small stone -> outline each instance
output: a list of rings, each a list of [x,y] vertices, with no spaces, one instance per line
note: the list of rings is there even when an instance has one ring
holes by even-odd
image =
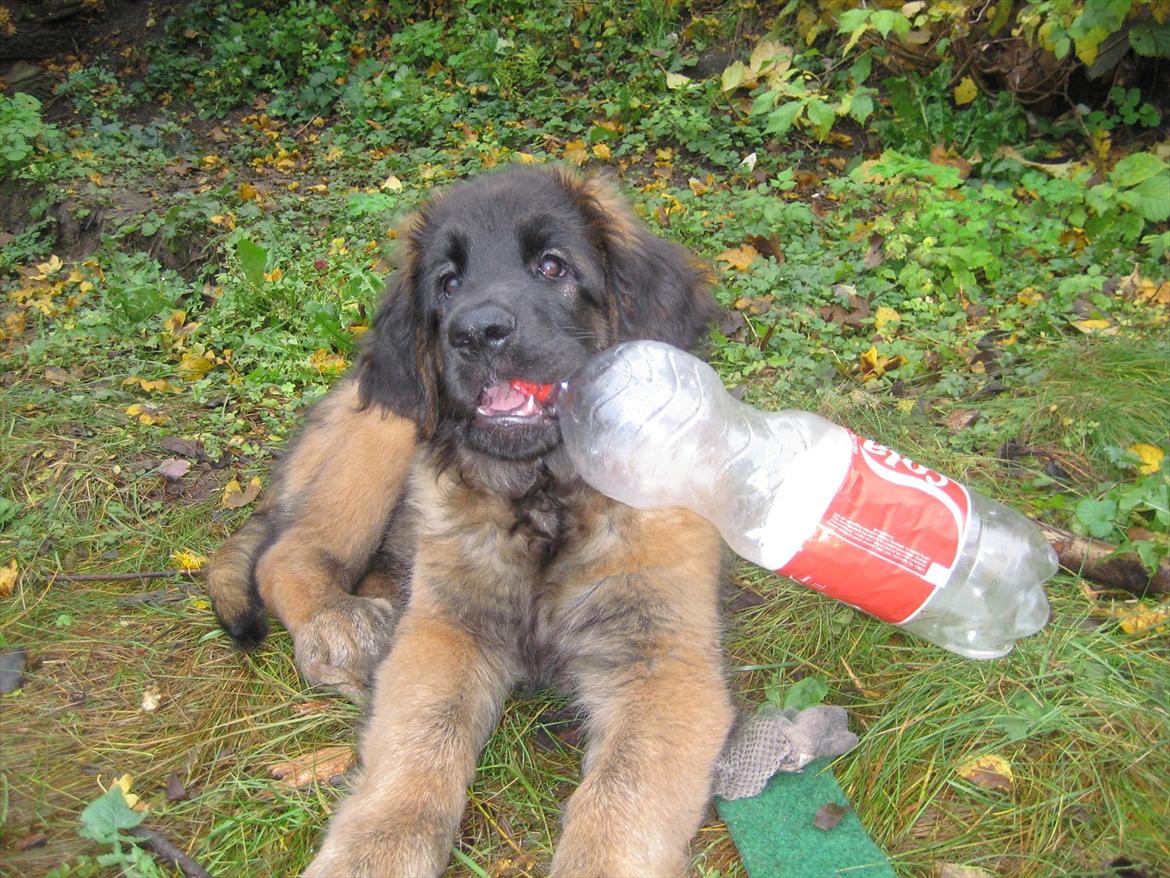
[[[24,683],[24,672],[27,665],[27,653],[23,648],[0,653],[0,694],[7,694],[21,688]]]

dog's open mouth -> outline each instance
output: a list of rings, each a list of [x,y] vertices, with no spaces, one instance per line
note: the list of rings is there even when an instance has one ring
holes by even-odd
[[[481,391],[476,411],[478,418],[502,425],[533,425],[550,423],[555,417],[555,401],[557,384],[543,384],[516,379],[494,383]]]

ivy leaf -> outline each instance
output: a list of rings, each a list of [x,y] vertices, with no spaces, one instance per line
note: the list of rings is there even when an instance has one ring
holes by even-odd
[[[81,825],[78,833],[86,838],[103,843],[114,843],[118,838],[121,830],[134,828],[143,822],[145,814],[132,810],[125,797],[121,786],[114,784],[105,794],[88,805],[80,815]]]
[[[810,676],[802,679],[788,687],[784,694],[782,705],[784,709],[802,710],[822,703],[829,691],[827,684],[820,677]]]
[[[874,108],[873,98],[867,94],[857,94],[854,95],[849,108],[849,116],[860,125],[864,125],[865,122],[873,112]]]
[[[900,38],[904,38],[909,31],[911,26],[910,20],[900,12],[895,10],[878,10],[873,13],[870,22],[874,29],[886,40],[892,31]]]
[[[1098,539],[1104,539],[1109,537],[1113,534],[1118,510],[1117,501],[1108,498],[1100,499],[1090,498],[1083,498],[1076,506],[1074,510],[1076,521],[1088,535]]]

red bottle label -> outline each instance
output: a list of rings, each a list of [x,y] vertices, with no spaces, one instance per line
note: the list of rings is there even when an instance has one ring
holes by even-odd
[[[812,536],[795,556],[778,572],[890,623],[906,622],[949,580],[965,541],[970,518],[970,497],[965,487],[877,443],[852,434],[851,463],[842,484]]]

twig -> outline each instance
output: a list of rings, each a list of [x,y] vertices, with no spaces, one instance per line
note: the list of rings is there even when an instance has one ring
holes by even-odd
[[[140,845],[151,853],[157,858],[171,865],[177,866],[187,878],[213,878],[213,876],[192,859],[158,830],[144,825],[139,825],[131,831],[139,840]]]
[[[1077,535],[1049,525],[1040,525],[1045,537],[1056,551],[1061,566],[1087,579],[1141,596],[1151,593],[1170,594],[1170,565],[1162,562],[1152,574],[1134,553],[1118,554],[1117,547],[1105,542]]]
[[[158,571],[138,571],[111,573],[94,573],[90,574],[68,573],[59,573],[50,577],[50,581],[82,582],[129,581],[184,577],[192,579],[203,579],[207,574],[206,567],[195,570],[183,570],[177,569]]]

